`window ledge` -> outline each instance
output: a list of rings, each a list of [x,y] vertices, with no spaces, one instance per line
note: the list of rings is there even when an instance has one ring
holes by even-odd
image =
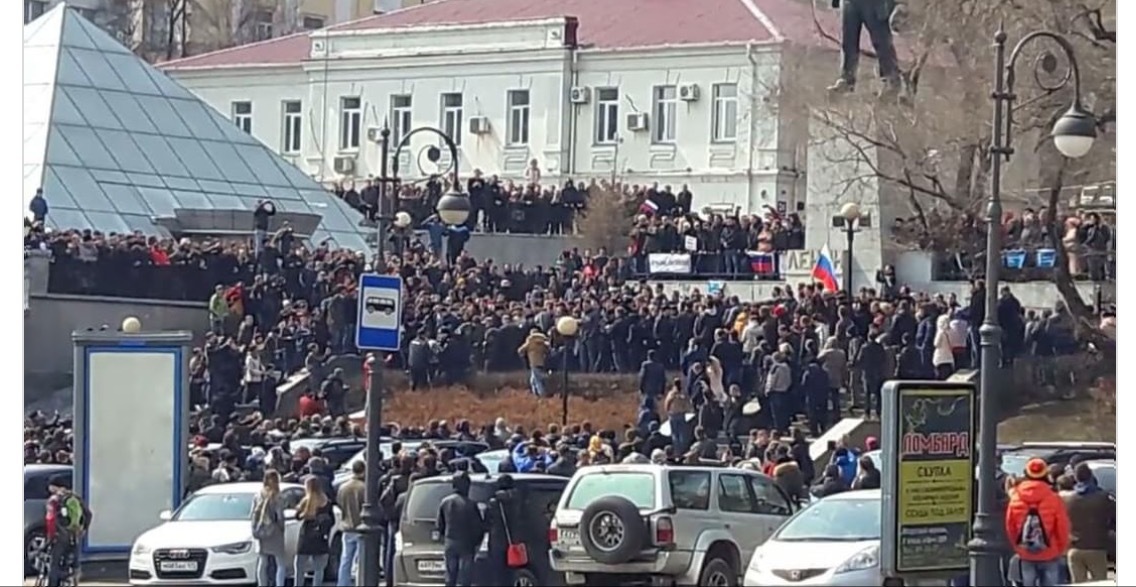
[[[653,143],[650,147],[650,152],[661,153],[659,152],[667,153],[672,152],[677,150],[677,143]]]

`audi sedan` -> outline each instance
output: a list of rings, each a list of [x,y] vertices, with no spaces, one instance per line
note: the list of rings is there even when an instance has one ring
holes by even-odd
[[[229,483],[206,487],[193,494],[174,512],[165,511],[159,515],[163,523],[139,536],[134,543],[129,562],[129,580],[132,585],[180,585],[188,583],[208,585],[231,585],[256,583],[257,554],[250,519],[254,498],[263,486],[259,483]],[[284,500],[286,523],[285,532],[286,560],[290,577],[293,571],[292,563],[298,544],[300,522],[295,519],[295,508],[305,492],[302,485],[291,483],[281,483],[281,496]],[[335,507],[336,524],[330,536],[332,555],[324,576],[332,579],[338,566],[338,554],[341,549],[341,538],[338,534],[340,511]]]

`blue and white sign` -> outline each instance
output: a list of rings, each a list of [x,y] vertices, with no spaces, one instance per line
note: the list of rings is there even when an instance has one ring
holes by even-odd
[[[403,284],[401,276],[393,275],[363,274],[360,278],[360,285],[358,295],[358,322],[356,332],[356,346],[362,350],[375,350],[398,351],[400,347]]]

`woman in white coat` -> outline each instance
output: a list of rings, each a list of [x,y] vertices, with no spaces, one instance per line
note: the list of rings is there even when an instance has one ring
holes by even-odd
[[[949,332],[950,317],[946,314],[938,316],[936,334],[934,340],[934,346],[932,358],[932,362],[937,378],[941,380],[946,380],[954,371],[954,357]]]

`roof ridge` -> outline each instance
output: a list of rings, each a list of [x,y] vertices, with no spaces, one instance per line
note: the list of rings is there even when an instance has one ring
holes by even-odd
[[[393,15],[402,14],[426,7],[453,1],[454,0],[427,0],[419,4],[401,7],[388,12],[383,12],[337,24],[325,28],[328,30],[340,30],[348,26],[357,25],[365,21],[376,20]],[[357,29],[361,31],[367,29]]]
[[[281,36],[245,44],[240,44],[195,55],[183,57],[162,62],[158,62],[153,65],[157,66],[164,67],[186,63],[203,57],[221,55],[240,50],[258,47],[303,36],[309,36],[314,31],[308,30],[304,30]]]

